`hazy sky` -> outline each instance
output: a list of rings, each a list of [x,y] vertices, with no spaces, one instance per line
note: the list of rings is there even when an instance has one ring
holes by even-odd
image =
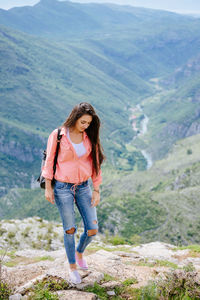
[[[200,0],[70,0],[73,2],[87,3],[91,2],[102,3],[108,2],[118,4],[129,5],[145,7],[168,10],[186,13],[200,13]],[[17,6],[33,5],[40,1],[38,0],[0,0],[0,8],[7,9]]]

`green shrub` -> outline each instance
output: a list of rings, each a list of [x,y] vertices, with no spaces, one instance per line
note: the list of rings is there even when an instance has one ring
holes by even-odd
[[[28,300],[57,300],[59,299],[58,296],[52,293],[58,290],[67,290],[69,287],[68,283],[64,280],[59,278],[60,277],[53,276],[49,276],[40,281],[41,282],[37,282],[37,284],[28,291],[30,293],[29,296]]]
[[[108,295],[105,288],[104,288],[97,284],[99,283],[95,282],[94,285],[86,288],[85,291],[94,293],[94,294],[98,295],[98,298],[102,300],[106,300],[108,299]]]
[[[9,232],[7,236],[10,240],[11,239],[15,237],[15,233],[13,232]]]
[[[42,249],[42,245],[41,241],[36,242],[32,241],[32,245],[31,243],[33,249]]]
[[[52,294],[49,290],[45,289],[43,290],[36,290],[35,293],[30,295],[28,299],[29,300],[59,300],[58,296],[54,294]]]
[[[8,284],[1,280],[3,279],[0,279],[0,280],[0,300],[5,300],[9,299],[9,295],[11,295],[12,291],[9,287]]]
[[[0,227],[0,236],[1,236],[8,231],[4,230],[6,229]]]
[[[23,230],[22,235],[24,238],[29,236],[29,234],[31,227],[29,226],[27,227],[26,227],[24,231]]]
[[[163,184],[164,183],[160,181],[156,186],[154,186],[151,190],[155,192],[158,191],[160,191],[162,188]]]
[[[116,235],[114,236],[109,238],[108,241],[109,242],[113,245],[121,245],[126,244],[126,242],[124,238],[118,235]]]
[[[140,289],[140,291],[139,291],[137,299],[140,300],[157,300],[159,299],[157,295],[157,289],[156,284],[157,283],[149,281],[151,282],[146,286]]]
[[[183,270],[176,270],[166,275],[166,279],[159,282],[157,286],[157,292],[159,297],[164,297],[164,299],[199,299],[200,297],[200,286],[199,282],[197,278],[197,273],[195,272],[187,272]]]
[[[192,150],[190,149],[188,149],[187,152],[188,155],[191,155],[192,154]]]
[[[56,232],[53,233],[53,238],[56,239],[59,237],[59,234]]]
[[[111,276],[108,274],[104,273],[104,277],[101,282],[105,282],[114,281],[117,279],[115,277]]]
[[[142,300],[193,300],[200,299],[200,286],[199,281],[197,276],[197,272],[187,272],[183,270],[175,270],[167,273],[165,279],[161,279],[156,282],[150,281],[148,285],[138,290],[138,297],[133,299]]]
[[[3,277],[3,271],[4,273],[2,266],[4,258],[7,253],[7,250],[9,249],[4,250],[2,249],[0,253],[0,300],[5,300],[9,299],[9,295],[13,294],[12,293],[12,289],[9,286],[8,282]],[[6,278],[7,280],[7,277]]]
[[[140,244],[141,241],[141,237],[139,235],[135,234],[134,235],[130,237],[128,242],[133,245]]]
[[[189,262],[188,264],[183,267],[183,270],[186,272],[191,272],[195,271],[195,268],[193,264],[191,263],[193,262]]]
[[[127,279],[121,283],[125,286],[127,286],[138,283],[138,280],[135,278],[129,278]]]
[[[49,223],[47,226],[47,233],[49,234],[53,233],[53,224]]]

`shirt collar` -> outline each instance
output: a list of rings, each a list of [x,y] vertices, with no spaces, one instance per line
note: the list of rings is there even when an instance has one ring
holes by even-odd
[[[60,134],[62,135],[66,135],[66,131],[65,127],[62,127],[61,130]],[[87,134],[84,130],[83,135],[83,136],[84,141],[87,137]]]
[[[62,127],[61,130],[60,134],[62,135],[66,135],[66,131],[64,127]]]
[[[83,136],[84,141],[87,137],[87,134],[84,130],[83,135]]]

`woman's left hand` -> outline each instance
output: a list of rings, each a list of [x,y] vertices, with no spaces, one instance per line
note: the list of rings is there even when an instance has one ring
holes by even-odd
[[[92,205],[90,206],[94,207],[98,205],[100,201],[100,193],[94,190],[92,194],[92,198],[91,203]]]

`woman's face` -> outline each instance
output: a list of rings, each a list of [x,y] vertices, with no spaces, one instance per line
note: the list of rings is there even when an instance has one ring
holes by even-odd
[[[75,129],[80,132],[84,132],[89,126],[92,121],[92,116],[91,116],[87,114],[84,115],[77,120],[75,124]]]

